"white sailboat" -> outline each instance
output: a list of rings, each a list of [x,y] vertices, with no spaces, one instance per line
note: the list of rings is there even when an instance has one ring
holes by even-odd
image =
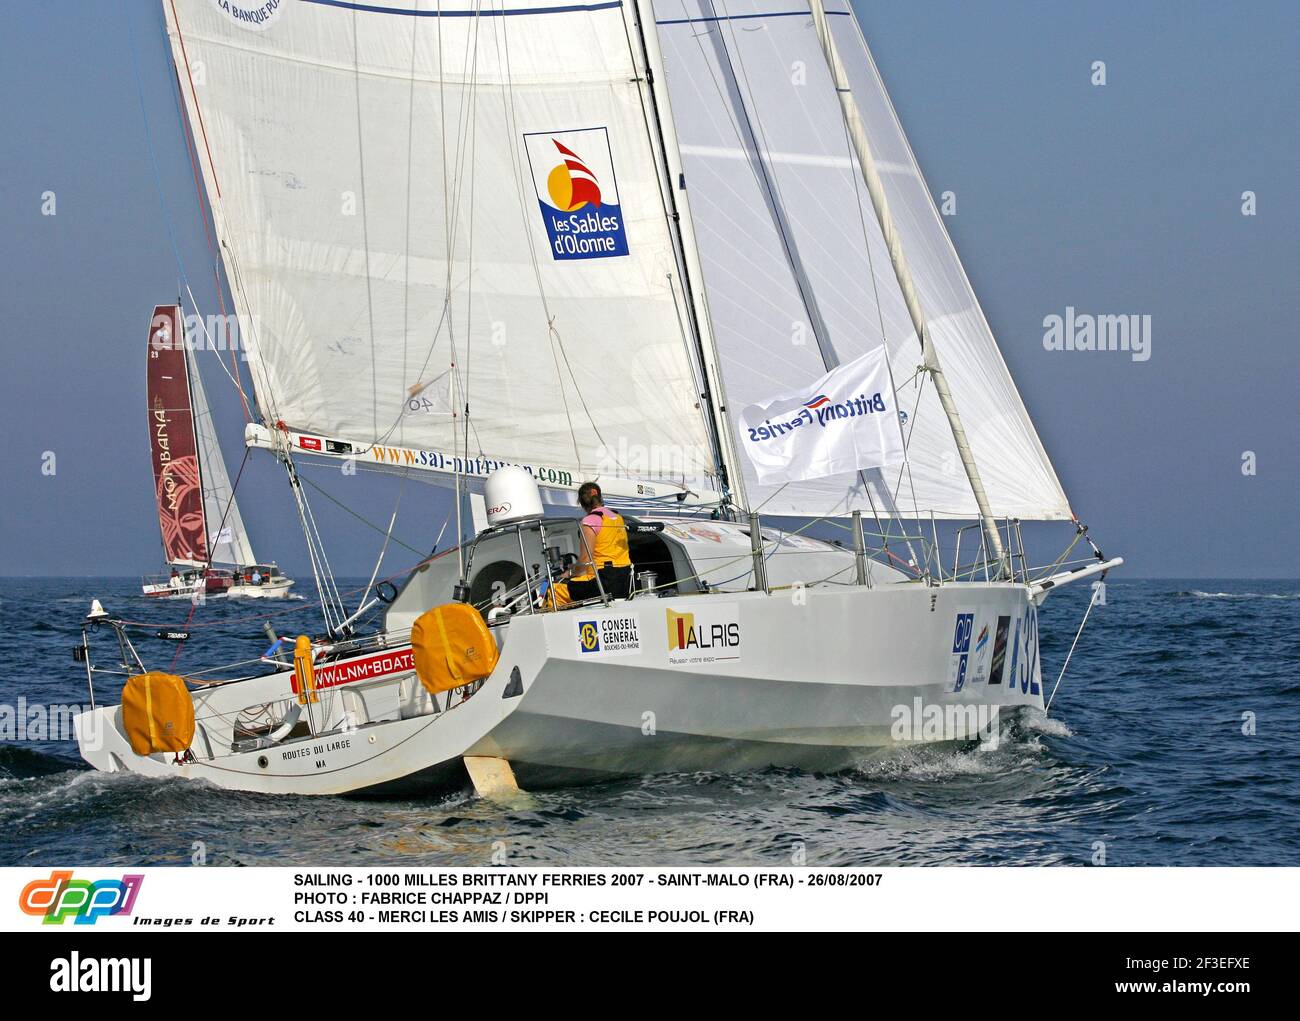
[[[273,563],[258,563],[228,475],[194,350],[185,340],[181,306],[157,306],[151,318],[147,359],[147,402],[157,504],[165,557],[172,570],[168,577],[144,581],[142,593],[152,598],[191,599],[199,594],[232,598],[284,598],[295,584]]]
[[[945,231],[852,13],[844,4],[645,0],[354,3],[331,0],[240,9],[206,0],[167,0],[167,28],[240,320],[257,325],[245,342],[261,417],[245,438],[283,461],[303,515],[329,634],[299,639],[294,669],[191,687],[193,737],[181,749],[134,752],[121,706],[98,706],[76,719],[82,754],[95,768],[204,779],[223,787],[325,795],[444,775],[536,785],[589,776],[681,769],[836,768],[915,741],[974,740],[1004,708],[1044,707],[1036,610],[1055,587],[1106,573],[1119,559],[1027,565],[1018,522],[1074,517]],[[359,636],[324,565],[294,464],[307,458],[442,481],[470,498],[486,526],[451,554],[425,561],[392,593],[379,631]],[[884,348],[894,380],[882,399],[906,440],[903,463],[776,483],[762,482],[744,449],[743,412]],[[557,609],[546,593],[581,550],[573,490],[591,477],[629,521],[636,592]],[[446,605],[478,609],[490,649],[450,639],[431,668],[420,622]],[[763,524],[762,515],[796,517],[840,529],[842,544]],[[965,547],[940,556],[939,522],[975,521]],[[442,688],[454,656],[492,664]]]

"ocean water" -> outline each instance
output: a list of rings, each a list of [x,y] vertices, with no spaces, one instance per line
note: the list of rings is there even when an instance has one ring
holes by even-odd
[[[1295,865],[1300,859],[1300,581],[1128,581],[1117,577],[1107,585],[1106,605],[1095,608],[1049,718],[1036,714],[1007,721],[999,750],[913,751],[831,775],[772,769],[744,774],[678,773],[535,793],[524,804],[503,808],[456,789],[403,799],[273,797],[227,792],[200,783],[92,773],[69,742],[0,741],[0,865],[186,865],[200,843],[210,865],[484,865],[493,862],[562,865],[885,865],[922,864]],[[0,579],[0,630],[10,643],[0,668],[0,705],[86,702],[84,669],[70,657],[90,598],[97,595],[116,613],[161,624],[183,624],[189,604],[146,604],[129,579]],[[258,655],[265,645],[258,613],[311,618],[311,604],[267,605],[212,601],[195,618],[206,627],[181,657],[180,669]],[[1049,597],[1041,616],[1043,672],[1050,690],[1091,593],[1082,584]],[[175,646],[149,637],[139,644],[147,664],[167,667]]]

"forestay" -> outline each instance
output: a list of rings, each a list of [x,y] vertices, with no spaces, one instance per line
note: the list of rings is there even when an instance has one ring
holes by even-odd
[[[972,519],[978,512],[943,411],[927,378],[915,372],[922,355],[857,166],[809,11],[797,0],[655,0],[654,9],[710,307],[733,426],[743,408],[802,379],[810,384],[834,367],[884,343],[889,352],[908,439],[909,475],[904,469],[763,487],[744,463],[747,502],[767,513],[818,515],[872,508],[863,481],[874,487],[875,507],[884,510],[894,496],[902,513]],[[1069,505],[994,341],[851,13],[841,2],[828,11],[929,325],[995,514],[1030,519],[1069,518]]]
[[[205,0],[163,0],[173,51],[243,330],[259,407],[266,425],[348,442],[361,459],[383,446],[450,457],[454,452],[525,464],[560,486],[590,475],[667,479],[714,470],[687,338],[688,319],[625,10],[619,1],[557,5],[537,0],[482,3],[387,0],[381,5],[323,2],[264,5],[255,19],[236,4]],[[452,412],[469,404],[468,429]]]

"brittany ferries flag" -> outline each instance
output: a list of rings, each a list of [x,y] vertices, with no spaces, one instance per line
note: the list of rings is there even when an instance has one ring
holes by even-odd
[[[760,483],[773,484],[819,478],[901,463],[904,456],[903,437],[884,345],[841,365],[796,394],[781,396],[745,408],[741,415],[740,443],[754,466]]]

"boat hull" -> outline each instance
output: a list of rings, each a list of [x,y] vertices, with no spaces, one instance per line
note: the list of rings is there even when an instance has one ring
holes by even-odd
[[[468,752],[508,758],[520,778],[574,771],[611,774],[690,770],[743,771],[772,765],[834,771],[911,744],[996,739],[997,716],[1004,710],[1043,706],[1036,639],[1037,608],[1023,587],[1008,585],[924,587],[917,585],[876,589],[808,590],[799,595],[752,594],[631,601],[606,616],[635,616],[639,651],[607,656],[585,649],[578,635],[581,622],[595,617],[582,611],[538,617],[546,646],[545,665],[527,686],[519,707]],[[704,650],[678,648],[684,614],[692,615],[694,631],[705,638],[735,620],[735,645],[720,648],[711,662]],[[516,621],[507,647],[539,641]]]
[[[1027,588],[1012,584],[911,585],[638,599],[600,607],[520,616],[495,630],[502,654],[494,672],[472,696],[434,701],[415,679],[409,646],[365,654],[317,669],[325,686],[312,706],[312,733],[237,752],[231,720],[269,703],[283,717],[296,700],[289,671],[195,692],[198,732],[190,762],[166,755],[134,756],[125,740],[115,706],[77,717],[83,756],[97,768],[203,779],[227,788],[299,794],[334,794],[376,787],[434,772],[466,755],[498,756],[511,762],[525,787],[591,777],[687,770],[743,771],[772,766],[834,771],[914,744],[977,740],[995,735],[1000,711],[1043,703],[1036,637],[1037,608]]]
[[[293,580],[285,578],[276,578],[259,584],[249,583],[245,584],[239,583],[231,586],[226,592],[227,597],[233,599],[283,599],[289,597],[294,584]]]

